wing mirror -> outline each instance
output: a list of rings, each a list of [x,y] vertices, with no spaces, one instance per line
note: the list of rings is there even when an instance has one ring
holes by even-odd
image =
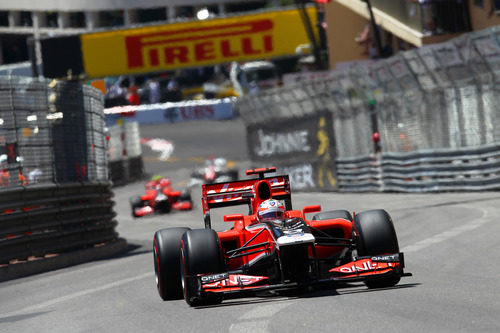
[[[306,214],[311,213],[320,212],[321,210],[321,205],[312,205],[310,206],[306,206],[303,208],[303,212],[304,218]]]
[[[229,215],[224,215],[224,222],[231,222],[242,221],[244,219],[244,215],[242,214],[227,214]]]

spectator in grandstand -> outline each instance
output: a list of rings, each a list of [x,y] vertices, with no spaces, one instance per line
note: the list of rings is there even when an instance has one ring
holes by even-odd
[[[154,78],[153,78],[149,81],[148,85],[149,91],[149,103],[152,104],[159,103],[160,101],[160,85],[158,81]]]
[[[164,99],[168,102],[176,102],[181,101],[183,100],[183,96],[178,83],[175,79],[171,79],[167,86],[167,90],[165,93],[165,97]]]
[[[128,90],[127,95],[127,100],[130,105],[139,105],[140,103],[140,96],[138,92],[138,87],[135,85],[131,85]]]

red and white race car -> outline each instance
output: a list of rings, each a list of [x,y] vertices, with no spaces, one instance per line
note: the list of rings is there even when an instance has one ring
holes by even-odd
[[[167,300],[182,298],[191,306],[218,304],[227,296],[268,291],[279,291],[319,285],[334,286],[339,282],[363,281],[369,288],[390,287],[396,285],[401,277],[412,275],[404,272],[404,255],[400,253],[396,233],[390,215],[384,210],[369,210],[353,215],[347,210],[333,210],[321,212],[320,205],[305,206],[300,210],[293,209],[288,175],[265,176],[269,173],[276,172],[276,168],[247,170],[246,175],[257,174],[257,178],[224,183],[202,185],[202,199],[205,229],[193,229],[182,227],[161,229],[154,234],[154,265],[158,291],[161,298]],[[232,214],[224,216],[224,221],[234,224],[229,230],[217,232],[211,229],[210,209],[244,204],[248,208],[248,214]],[[271,198],[281,201],[286,208],[283,220],[273,222],[258,220],[256,213],[260,203]],[[311,219],[306,216],[314,213]]]
[[[204,165],[194,170],[191,175],[190,186],[191,187],[196,185],[225,182],[229,182],[238,180],[238,170],[234,166],[234,162],[227,161],[227,159],[220,157],[209,156],[205,161]]]
[[[142,195],[131,196],[130,201],[131,209],[133,217],[140,217],[154,213],[168,213],[172,210],[191,210],[193,206],[192,200],[189,191],[185,191],[175,190],[171,187],[171,183],[170,179],[163,177],[155,177],[153,180],[149,181],[145,184],[145,193]]]

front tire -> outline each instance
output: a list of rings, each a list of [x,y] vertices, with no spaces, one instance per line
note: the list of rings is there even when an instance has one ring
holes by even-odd
[[[157,288],[160,296],[163,300],[168,300],[181,299],[183,295],[180,270],[181,262],[181,239],[183,234],[191,229],[190,228],[182,227],[175,228],[168,228],[157,231],[154,235],[154,264]]]
[[[187,232],[182,236],[181,259],[181,272],[184,295],[185,300],[189,306],[193,306],[210,305],[222,303],[222,296],[217,294],[208,296],[200,295],[199,290],[198,281],[194,276],[198,274],[219,273],[224,271],[224,265],[219,237],[213,229],[195,229]]]
[[[399,253],[399,246],[394,226],[390,215],[384,210],[371,210],[357,214],[354,219],[355,228],[358,234],[358,243],[357,250],[359,256],[371,256],[385,254],[390,254]],[[364,282],[368,288],[377,288],[390,287],[396,285],[400,279],[399,275],[367,280]]]

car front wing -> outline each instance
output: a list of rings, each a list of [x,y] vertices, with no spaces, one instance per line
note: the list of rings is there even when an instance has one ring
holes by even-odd
[[[243,294],[282,289],[282,290],[298,288],[304,286],[312,286],[324,284],[330,284],[338,282],[361,282],[370,279],[375,279],[393,276],[410,276],[413,274],[404,272],[404,257],[403,253],[376,256],[362,257],[343,265],[329,269],[331,276],[320,279],[312,279],[299,282],[271,283],[269,277],[265,276],[248,275],[240,272],[228,272],[213,274],[203,274],[190,277],[191,279],[196,280],[197,289],[200,296],[216,293],[231,294]]]

